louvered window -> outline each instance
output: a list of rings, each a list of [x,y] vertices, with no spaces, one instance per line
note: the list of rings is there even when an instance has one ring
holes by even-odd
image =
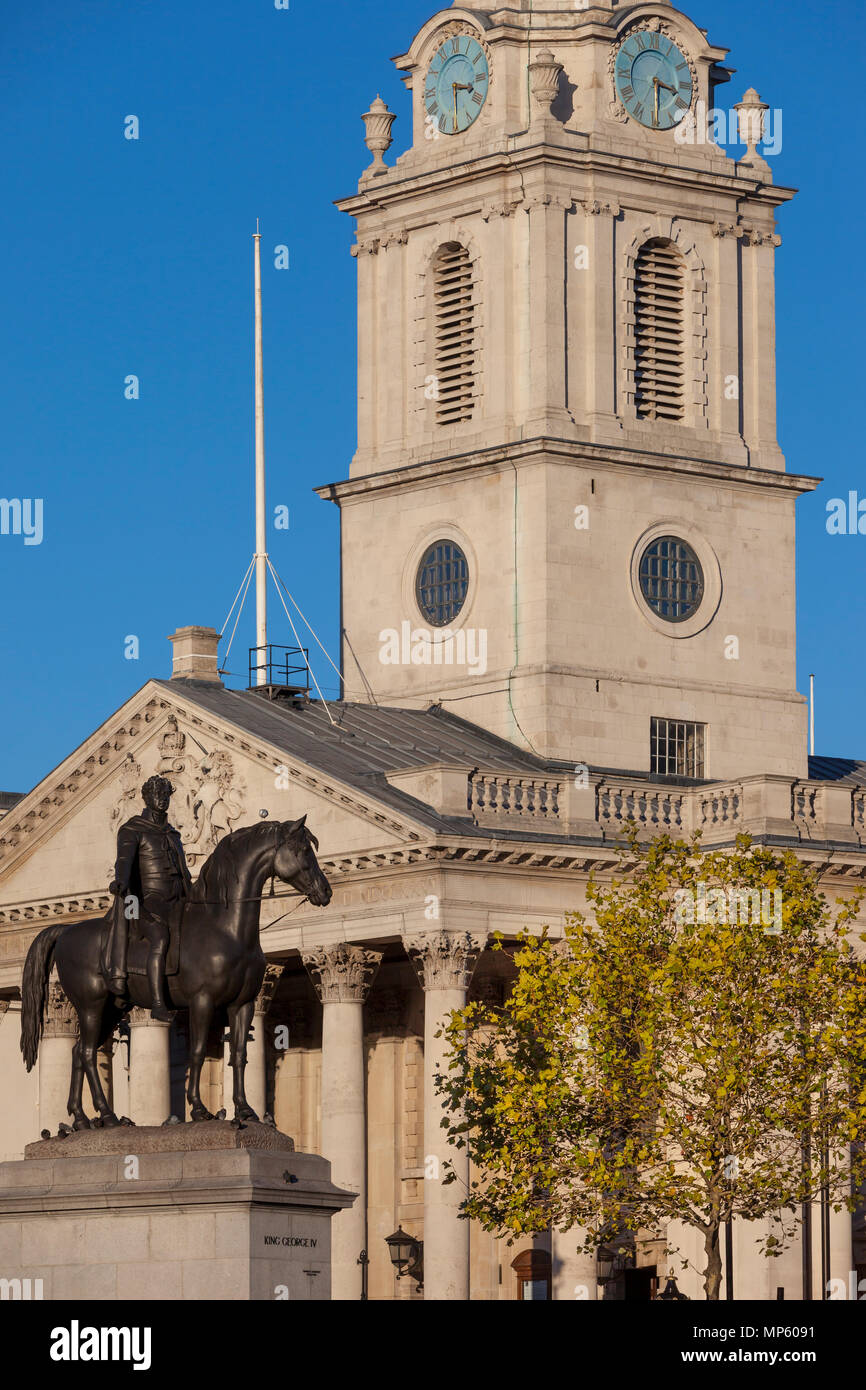
[[[434,349],[436,388],[436,416],[438,423],[445,425],[470,420],[473,414],[476,367],[475,338],[475,310],[473,300],[473,274],[468,250],[455,242],[440,248],[433,266],[435,333]]]
[[[637,256],[635,275],[635,340],[634,357],[636,410],[639,418],[651,420],[683,420],[685,412],[685,266],[677,250],[665,241],[653,240],[644,244]]]

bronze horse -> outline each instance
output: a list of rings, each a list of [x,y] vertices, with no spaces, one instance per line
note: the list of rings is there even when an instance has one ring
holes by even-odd
[[[246,827],[225,837],[206,861],[186,903],[182,922],[178,973],[168,979],[169,1006],[189,1013],[190,1059],[187,1095],[195,1122],[214,1119],[201,1101],[200,1080],[210,1026],[215,1016],[228,1016],[235,1119],[244,1123],[258,1118],[246,1099],[244,1085],[247,1039],[267,963],[260,945],[259,923],[263,888],[272,877],[290,885],[315,906],[327,906],[333,894],[314,852],[319,845],[302,818],[296,822],[268,822]],[[149,986],[145,976],[129,975],[127,1004],[116,1005],[103,966],[103,941],[112,921],[111,915],[66,926],[56,924],[39,933],[28,950],[22,981],[21,1049],[28,1072],[35,1065],[43,1029],[43,1011],[51,967],[56,963],[61,988],[77,1011],[80,1032],[74,1048],[68,1109],[76,1130],[92,1127],[82,1107],[83,1078],[86,1074],[101,1126],[120,1124],[103,1091],[97,1068],[97,1050],[112,1034],[120,1018],[132,1005],[150,1007]]]

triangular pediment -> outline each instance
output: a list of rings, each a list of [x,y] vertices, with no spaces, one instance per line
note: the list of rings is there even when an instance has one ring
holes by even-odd
[[[68,909],[70,898],[80,902],[85,913],[106,905],[118,827],[141,808],[140,785],[156,772],[168,777],[176,788],[169,817],[179,829],[194,878],[223,835],[267,816],[282,821],[305,815],[320,844],[320,857],[372,852],[420,841],[426,828],[334,776],[326,776],[266,737],[252,734],[229,719],[202,710],[179,682],[177,692],[161,683],[149,682],[0,821],[0,908],[52,900]]]

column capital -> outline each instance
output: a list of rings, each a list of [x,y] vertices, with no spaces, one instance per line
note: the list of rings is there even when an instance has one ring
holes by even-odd
[[[382,954],[342,942],[301,954],[303,962],[322,1003],[343,1002],[364,1002],[382,959]]]
[[[158,1029],[170,1029],[171,1023],[155,1019],[152,1016],[149,1008],[134,1006],[129,1013],[129,1021],[130,1027],[152,1027]]]
[[[441,931],[404,937],[404,948],[415,966],[423,990],[468,989],[478,957],[486,946],[486,933],[454,932]]]
[[[73,1005],[58,982],[53,981],[49,983],[45,1007],[45,1016],[43,1032],[45,1037],[76,1037],[78,1030],[77,1014]]]
[[[255,1001],[254,1011],[255,1015],[266,1014],[270,1007],[275,991],[283,972],[283,965],[269,962],[266,968],[265,975],[258,995]]]

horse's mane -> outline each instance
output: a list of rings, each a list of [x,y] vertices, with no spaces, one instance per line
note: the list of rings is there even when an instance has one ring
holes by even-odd
[[[256,842],[271,834],[278,823],[271,821],[244,827],[224,837],[203,865],[198,878],[190,892],[190,900],[196,902],[217,902],[228,907],[231,893],[239,881],[238,862]]]

